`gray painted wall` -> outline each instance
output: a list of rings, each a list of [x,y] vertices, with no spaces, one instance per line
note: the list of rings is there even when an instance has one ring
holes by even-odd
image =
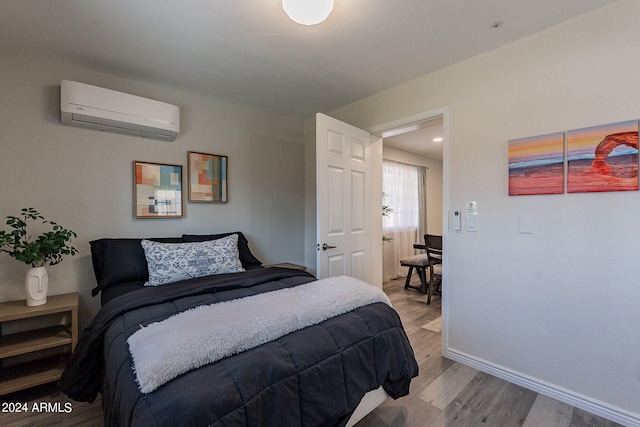
[[[95,285],[88,242],[103,237],[175,236],[184,233],[205,233],[241,230],[245,233],[256,256],[266,263],[285,262],[303,263],[304,207],[304,151],[302,122],[163,87],[150,85],[2,50],[0,57],[0,224],[4,230],[4,217],[17,214],[22,207],[34,207],[47,217],[78,233],[74,244],[80,251],[79,255],[49,268],[50,294],[78,291],[81,295],[81,323],[84,327],[99,307],[99,299],[90,297],[90,291]],[[74,80],[175,104],[181,108],[181,131],[176,141],[168,142],[67,126],[60,123],[59,85],[62,79]],[[187,154],[190,150],[229,156],[229,202],[225,204],[185,203],[186,218],[181,219],[133,219],[132,160],[182,164],[186,186]],[[27,267],[4,254],[0,254],[0,301],[24,298],[24,277]]]

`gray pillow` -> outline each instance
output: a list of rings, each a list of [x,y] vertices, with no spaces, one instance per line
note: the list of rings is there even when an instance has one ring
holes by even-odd
[[[220,239],[202,242],[184,243],[161,243],[143,239],[141,243],[148,265],[149,279],[144,286],[156,286],[183,280],[217,274],[232,273],[245,271],[239,258],[239,253],[237,244],[238,236],[234,234]]]

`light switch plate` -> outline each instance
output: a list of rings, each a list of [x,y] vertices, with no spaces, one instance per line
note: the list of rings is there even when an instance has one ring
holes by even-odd
[[[519,227],[518,229],[519,233],[524,234],[533,234],[534,230],[533,216],[531,215],[520,215],[519,218]]]
[[[466,228],[467,232],[477,232],[478,230],[478,215],[466,215]]]

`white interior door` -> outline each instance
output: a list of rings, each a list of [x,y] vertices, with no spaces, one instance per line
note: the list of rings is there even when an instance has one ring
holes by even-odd
[[[373,149],[371,136],[368,132],[319,113],[316,116],[317,253],[317,274],[319,278],[347,275],[381,286],[381,189],[380,174],[376,173],[374,168],[381,168],[381,141],[379,150]],[[374,239],[380,235],[379,241]]]

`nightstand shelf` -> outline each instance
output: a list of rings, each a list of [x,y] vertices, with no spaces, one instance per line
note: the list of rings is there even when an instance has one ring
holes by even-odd
[[[66,345],[70,345],[73,341],[70,330],[62,326],[53,327],[21,333],[12,334],[0,338],[0,359],[12,357],[18,355]]]
[[[23,332],[18,332],[0,336],[0,396],[38,385],[58,380],[70,355],[75,347],[78,337],[78,293],[49,296],[46,305],[28,307],[25,300],[0,303],[0,333],[4,324],[9,322],[19,326],[21,322],[28,323],[28,319],[59,314],[61,318],[66,320],[64,325],[49,326],[37,328]],[[57,349],[58,354],[51,356],[46,350]],[[43,356],[37,353],[43,351]]]
[[[48,358],[24,363],[4,369],[0,373],[0,396],[36,386],[59,380],[64,369],[68,357],[60,356],[56,356]]]

